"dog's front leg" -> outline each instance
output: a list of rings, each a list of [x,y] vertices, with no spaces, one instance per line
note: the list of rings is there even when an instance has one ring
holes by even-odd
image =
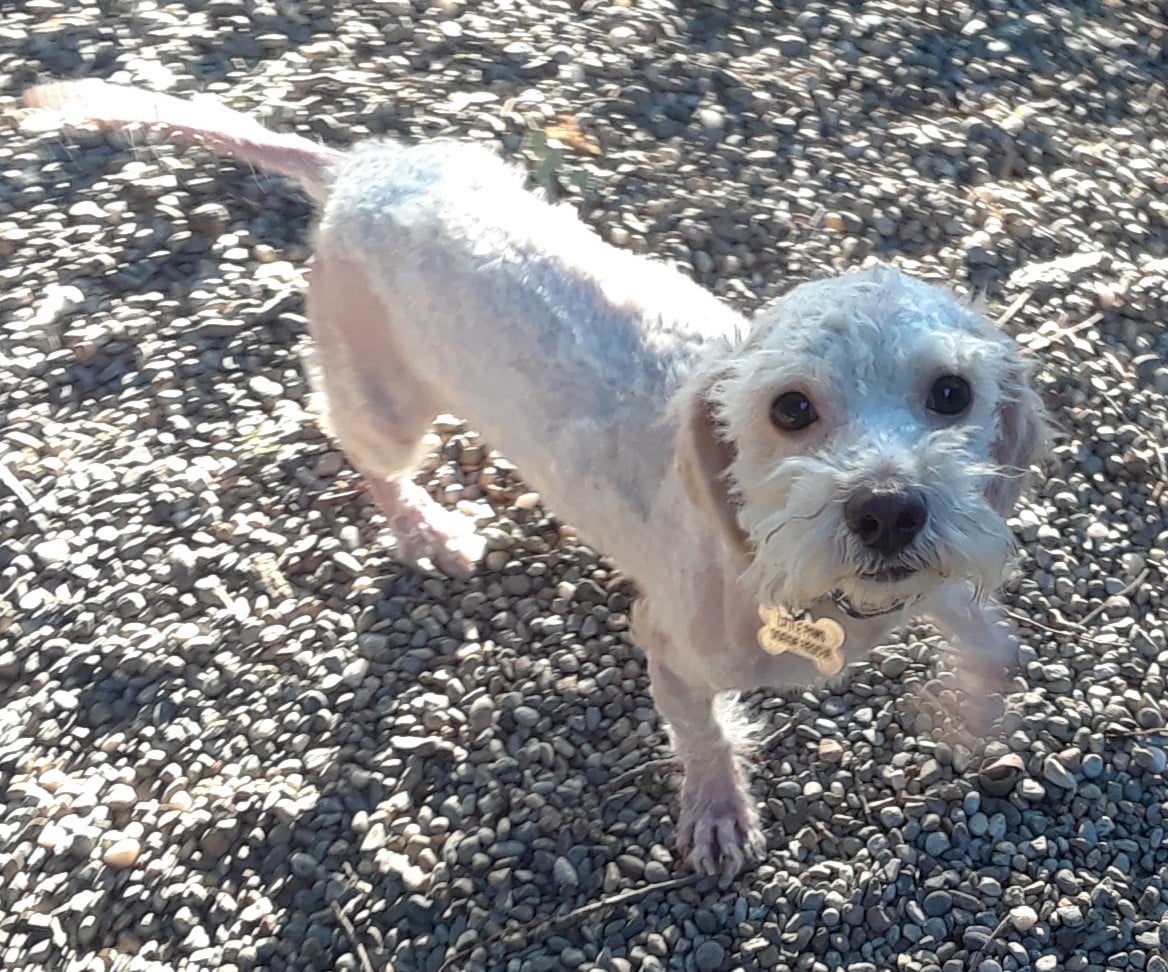
[[[972,585],[967,582],[948,584],[931,597],[922,608],[922,613],[928,615],[950,642],[962,652],[961,669],[981,690],[1000,691],[1005,687],[1007,671],[1016,667],[1018,662],[1018,644],[1001,606],[993,600],[978,597]]]
[[[1000,713],[989,704],[991,697],[1008,689],[1010,675],[1018,666],[1018,643],[1001,606],[993,600],[978,597],[972,585],[963,582],[947,585],[931,597],[922,607],[921,613],[928,616],[959,653],[957,666],[965,696],[970,702],[959,712],[968,729],[979,734],[985,733]]]
[[[729,880],[749,862],[757,860],[765,849],[765,841],[758,825],[758,816],[747,787],[734,745],[718,715],[715,690],[694,683],[677,674],[669,665],[665,651],[649,651],[651,689],[658,708],[669,724],[675,747],[684,769],[677,834],[678,848],[695,870]]]

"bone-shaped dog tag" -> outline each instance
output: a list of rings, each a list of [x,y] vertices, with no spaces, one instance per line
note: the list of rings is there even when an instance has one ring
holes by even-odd
[[[759,613],[763,625],[758,632],[758,642],[765,651],[775,655],[787,652],[801,656],[811,661],[822,674],[829,676],[837,674],[842,670],[845,661],[842,649],[845,639],[844,629],[837,621],[827,618],[813,620],[807,617],[799,617],[781,607],[760,604]]]

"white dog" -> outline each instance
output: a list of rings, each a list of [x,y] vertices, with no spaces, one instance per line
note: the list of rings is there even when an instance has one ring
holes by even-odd
[[[800,287],[760,315],[753,327],[673,269],[604,245],[565,208],[552,207],[521,189],[521,175],[483,149],[447,141],[408,147],[385,140],[342,153],[269,129],[212,101],[189,102],[95,82],[44,85],[27,93],[28,104],[58,111],[58,118],[115,127],[148,125],[295,178],[322,206],[308,304],[332,429],[353,463],[367,476],[405,555],[430,556],[448,570],[470,569],[481,548],[468,519],[441,507],[410,480],[428,422],[441,410],[465,416],[513,460],[554,510],[634,577],[642,593],[633,630],[648,656],[654,697],[670,725],[684,769],[678,841],[696,869],[731,876],[765,847],[731,741],[714,710],[719,693],[804,682],[835,674],[908,616],[925,615],[973,654],[975,673],[1000,672],[1016,654],[992,600],[1014,546],[1006,521],[1044,439],[1044,414],[1016,345],[948,293],[883,266]]]

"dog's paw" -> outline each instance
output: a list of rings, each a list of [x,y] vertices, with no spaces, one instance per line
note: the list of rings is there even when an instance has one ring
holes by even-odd
[[[760,860],[766,849],[765,839],[759,827],[757,812],[745,789],[735,766],[731,778],[723,779],[720,787],[713,776],[701,780],[688,775],[681,794],[678,828],[678,847],[691,867],[698,872],[716,876],[726,884],[747,866]]]
[[[1004,670],[979,667],[976,663],[966,664],[963,660],[954,676],[951,686],[944,689],[936,696],[937,713],[948,725],[953,737],[967,742],[969,737],[976,740],[991,734],[1004,715],[1006,706],[1005,696],[1011,691],[1011,685]]]
[[[440,570],[453,577],[463,577],[470,573],[485,553],[486,540],[477,532],[474,521],[466,515],[444,508],[419,486],[407,480],[373,482],[375,497],[397,542],[397,554],[400,559],[415,564],[427,560]]]
[[[401,513],[391,521],[390,526],[398,545],[398,556],[412,563],[428,560],[438,569],[452,577],[463,577],[470,573],[480,561],[485,551],[486,540],[476,531],[473,521],[465,515],[436,505],[423,511],[416,509]]]

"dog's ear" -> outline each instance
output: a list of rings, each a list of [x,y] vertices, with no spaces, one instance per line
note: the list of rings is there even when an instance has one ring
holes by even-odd
[[[1045,409],[1039,396],[1031,386],[1031,369],[1026,361],[1019,359],[1014,364],[1003,383],[1001,403],[996,412],[996,436],[991,448],[991,456],[1000,468],[986,489],[986,496],[991,506],[1002,516],[1009,515],[1013,510],[1027,482],[1029,468],[1045,456],[1048,436],[1048,423]]]
[[[718,526],[725,540],[731,548],[746,557],[752,555],[749,539],[737,522],[737,505],[727,473],[735,457],[734,445],[726,437],[716,415],[711,393],[720,375],[700,377],[680,392],[677,411],[678,421],[675,462],[680,479],[691,501]]]

